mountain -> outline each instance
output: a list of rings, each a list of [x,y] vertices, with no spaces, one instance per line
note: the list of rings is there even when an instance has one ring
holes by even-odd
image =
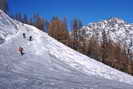
[[[36,28],[30,25],[24,24],[20,22],[14,20],[9,17],[2,11],[0,11],[0,37],[1,41],[0,48],[0,89],[133,89],[133,77],[129,75],[109,67],[86,56],[81,54],[66,46],[52,38],[53,37],[48,36],[48,34],[43,32]],[[22,56],[17,50],[20,46],[23,47],[24,51],[24,55]],[[29,41],[29,36],[33,36],[33,41]],[[23,33],[25,33],[27,38],[23,38]]]
[[[91,23],[85,26],[82,26],[84,27],[80,29],[80,33],[82,37],[83,36],[86,39],[88,39],[94,35],[96,34],[98,41],[101,42],[102,40],[102,35],[103,29],[107,35],[108,39],[109,39],[114,42],[116,43],[120,43],[122,47],[123,46],[127,47],[127,48],[132,50],[133,48],[133,24],[128,24],[127,22],[120,18],[114,17],[116,18],[111,18],[103,21]]]

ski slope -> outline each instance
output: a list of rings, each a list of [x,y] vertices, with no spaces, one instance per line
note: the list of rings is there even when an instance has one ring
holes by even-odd
[[[0,89],[133,89],[133,77],[129,75],[122,72],[116,70],[105,65],[77,52],[57,41],[51,37],[46,33],[42,32],[38,29],[32,26],[21,23],[17,21],[13,20],[0,10],[0,39],[2,39],[2,41],[0,45]],[[15,50],[20,46],[24,48],[24,55],[22,56]],[[33,41],[29,41],[29,36],[33,36]],[[27,34],[26,35],[26,39],[23,38],[23,33]]]

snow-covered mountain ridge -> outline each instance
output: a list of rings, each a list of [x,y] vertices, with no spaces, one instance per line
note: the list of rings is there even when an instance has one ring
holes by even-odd
[[[46,33],[42,32],[38,29],[32,26],[21,23],[14,20],[13,20],[1,11],[2,17],[0,14],[0,29],[1,33],[0,34],[2,35],[6,33],[6,36],[1,39],[5,40],[0,44],[0,89],[118,89],[133,89],[133,77],[129,75],[109,67],[88,57],[77,52],[57,41],[51,37]],[[24,48],[24,54],[22,57],[20,54],[16,49],[20,46]],[[29,36],[33,36],[33,41],[29,41]],[[23,38],[22,34],[25,33],[27,38]]]
[[[111,18],[103,21],[91,23],[85,26],[82,26],[84,27],[80,29],[81,34],[80,32],[80,34],[87,39],[89,39],[92,35],[96,34],[98,40],[101,41],[102,39],[102,33],[104,29],[106,33],[108,38],[109,39],[115,42],[119,42],[121,44],[129,48],[130,49],[132,49],[133,46],[132,42],[133,44],[133,24],[129,24],[123,20],[119,18]]]

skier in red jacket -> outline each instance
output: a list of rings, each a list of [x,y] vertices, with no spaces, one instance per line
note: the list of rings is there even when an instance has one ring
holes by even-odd
[[[24,54],[24,51],[23,53],[24,49],[21,47],[20,47],[16,50],[20,52],[21,56],[25,55]]]

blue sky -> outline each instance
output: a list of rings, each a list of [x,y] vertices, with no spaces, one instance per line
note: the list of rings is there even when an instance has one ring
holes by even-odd
[[[133,0],[9,0],[9,6],[11,11],[15,13],[17,12],[21,12],[26,14],[29,16],[31,16],[34,12],[38,13],[45,18],[50,20],[52,17],[53,16],[58,16],[62,18],[65,16],[66,16],[69,22],[74,18],[79,18],[84,23],[82,24],[87,24],[91,22],[97,21],[112,17],[119,17],[124,19],[129,22],[133,22]]]

